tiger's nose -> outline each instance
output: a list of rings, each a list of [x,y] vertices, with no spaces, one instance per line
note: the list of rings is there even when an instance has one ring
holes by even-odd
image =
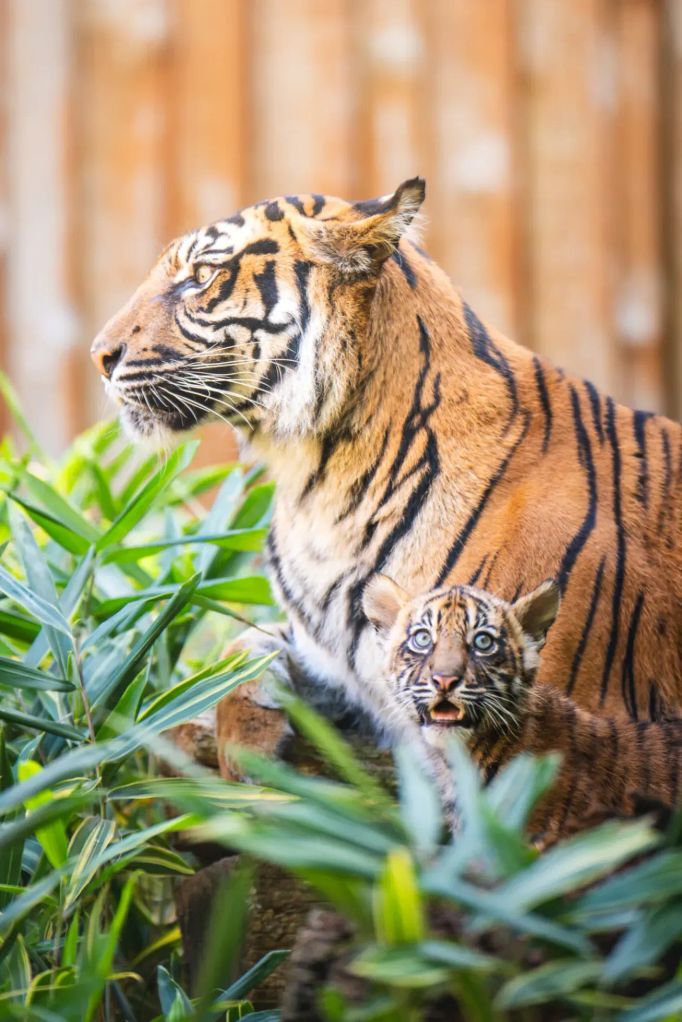
[[[99,341],[95,341],[91,349],[91,357],[93,362],[101,375],[109,380],[117,366],[121,361],[126,351],[127,347],[126,343],[119,343],[115,342],[109,343]]]
[[[461,675],[434,673],[432,675],[432,679],[437,689],[444,693],[448,693],[454,689],[462,680]]]

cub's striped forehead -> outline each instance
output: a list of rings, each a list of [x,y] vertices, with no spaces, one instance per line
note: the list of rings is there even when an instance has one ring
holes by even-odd
[[[413,606],[411,618],[427,621],[436,629],[456,629],[476,627],[484,623],[492,625],[501,625],[505,622],[509,608],[507,604],[490,593],[467,586],[455,586],[435,590],[417,600]]]

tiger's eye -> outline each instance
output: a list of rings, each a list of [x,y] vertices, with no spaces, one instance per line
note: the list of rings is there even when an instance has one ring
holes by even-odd
[[[412,649],[417,652],[424,652],[430,648],[432,644],[432,639],[430,631],[427,629],[417,629],[410,637],[409,644]]]
[[[193,275],[195,281],[200,284],[206,284],[212,276],[215,268],[207,264],[199,264],[194,268]]]
[[[490,633],[483,631],[479,631],[474,635],[473,642],[474,647],[478,652],[485,653],[489,653],[495,648],[496,644],[494,638]]]

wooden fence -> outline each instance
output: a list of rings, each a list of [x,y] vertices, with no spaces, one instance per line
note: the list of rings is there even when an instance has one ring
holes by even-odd
[[[483,317],[565,367],[585,375],[629,403],[679,414],[682,406],[682,0],[0,0],[0,137],[5,157],[0,174],[0,354],[39,433],[54,451],[108,409],[87,356],[91,336],[140,281],[168,238],[265,196],[306,190],[363,198],[386,192],[404,178],[419,172],[428,178],[428,246]]]

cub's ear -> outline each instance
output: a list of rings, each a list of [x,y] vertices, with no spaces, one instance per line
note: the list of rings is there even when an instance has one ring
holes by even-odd
[[[413,220],[424,200],[425,194],[425,180],[417,177],[402,183],[392,195],[357,203],[344,218],[329,220],[306,219],[302,226],[312,256],[319,261],[334,265],[345,276],[355,276],[376,273],[397,248],[400,240]]]
[[[364,612],[369,621],[379,632],[384,633],[388,632],[394,623],[400,610],[409,600],[409,594],[387,575],[379,574],[372,578],[363,592],[362,603]]]
[[[536,589],[517,600],[512,606],[515,615],[524,631],[537,641],[544,642],[548,631],[557,616],[560,605],[560,593],[558,585],[552,578],[541,583]]]

